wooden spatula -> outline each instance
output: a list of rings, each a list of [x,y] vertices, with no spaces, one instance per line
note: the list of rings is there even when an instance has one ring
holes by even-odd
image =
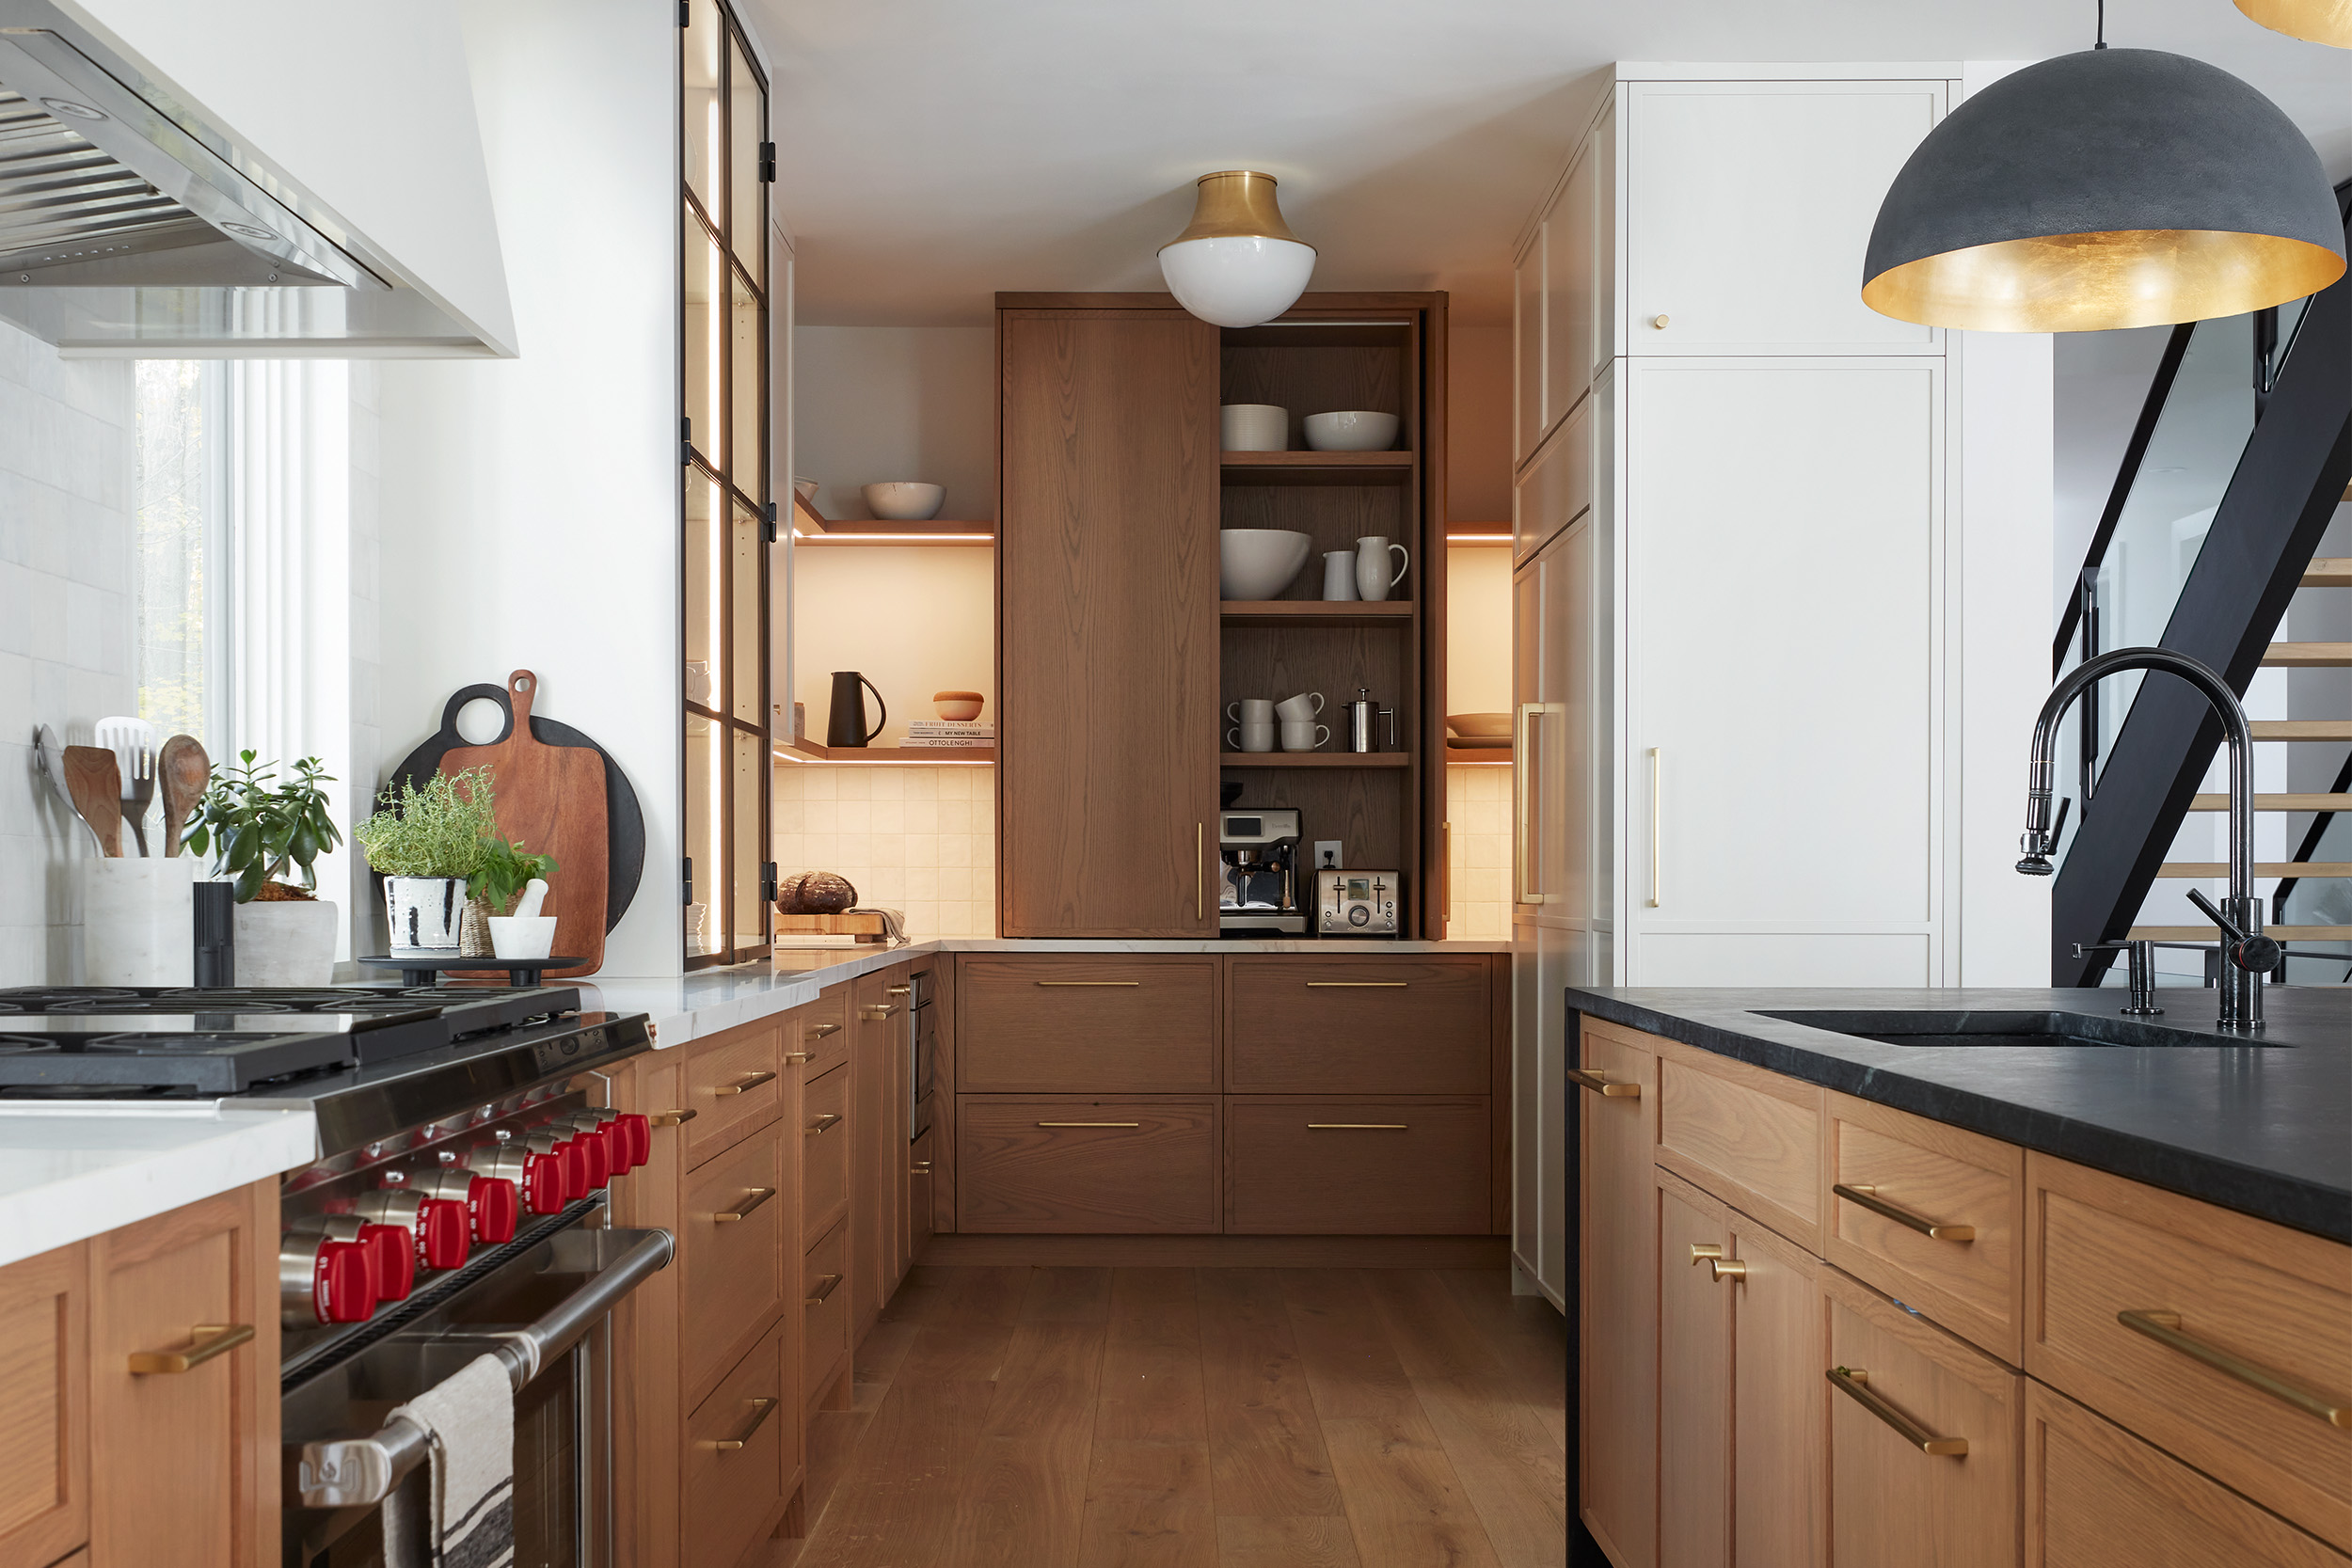
[[[120,857],[121,800],[121,773],[114,752],[99,747],[70,746],[63,749],[63,769],[68,791],[77,812],[91,828],[104,856]]]
[[[172,858],[180,853],[183,827],[194,813],[208,784],[211,764],[202,745],[192,736],[177,734],[165,741],[158,754],[158,785],[164,804],[164,856]]]

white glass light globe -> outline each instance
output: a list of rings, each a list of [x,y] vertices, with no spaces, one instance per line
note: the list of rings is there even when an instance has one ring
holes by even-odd
[[[1297,241],[1256,236],[1184,239],[1158,251],[1163,277],[1180,304],[1194,316],[1223,327],[1246,327],[1263,324],[1288,310],[1305,290],[1317,257],[1314,248]]]

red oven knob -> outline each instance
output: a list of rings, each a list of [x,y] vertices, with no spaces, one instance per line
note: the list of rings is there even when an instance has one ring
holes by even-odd
[[[375,1265],[375,1295],[380,1302],[405,1300],[413,1290],[418,1260],[415,1238],[406,1227],[388,1224],[369,1224],[359,1227],[358,1243],[373,1249]]]
[[[467,1200],[474,1243],[485,1245],[500,1245],[512,1241],[517,1229],[519,1217],[519,1194],[515,1182],[498,1178],[476,1177],[470,1181]]]
[[[308,1238],[289,1247],[290,1257],[308,1250],[310,1265],[309,1315],[318,1324],[366,1322],[376,1304],[373,1253],[362,1242]]]
[[[607,1185],[612,1174],[610,1147],[600,1131],[590,1130],[576,1132],[570,1141],[580,1152],[584,1171],[585,1187],[580,1196],[585,1196],[586,1191],[602,1189]]]
[[[535,1215],[559,1212],[568,1201],[564,1160],[554,1152],[533,1152],[526,1153],[523,1164],[522,1196],[526,1207]]]
[[[644,1114],[628,1113],[618,1117],[614,1125],[626,1152],[626,1168],[633,1170],[645,1164],[650,1158],[650,1122]]]
[[[419,1260],[427,1268],[441,1270],[463,1268],[469,1253],[469,1216],[465,1203],[437,1197],[423,1199],[419,1207],[416,1244]]]

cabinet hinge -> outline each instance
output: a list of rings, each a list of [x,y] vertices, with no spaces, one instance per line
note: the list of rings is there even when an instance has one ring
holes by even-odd
[[[761,868],[761,895],[763,903],[774,904],[778,892],[778,866],[776,862],[762,862]]]
[[[693,904],[693,862],[691,856],[682,858],[681,868],[681,906]]]
[[[691,0],[679,0],[679,7],[678,24],[685,28],[691,28]]]
[[[691,415],[681,419],[681,466],[691,466],[693,458],[691,422]]]
[[[775,142],[763,140],[758,146],[758,180],[763,182],[774,182],[776,176]]]
[[[779,543],[780,530],[779,508],[777,502],[771,500],[765,504],[763,515],[764,542],[771,544]]]

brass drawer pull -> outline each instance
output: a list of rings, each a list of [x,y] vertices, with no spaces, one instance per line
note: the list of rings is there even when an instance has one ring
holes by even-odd
[[[926,1175],[930,1173],[932,1169],[932,1162],[927,1161],[913,1162],[910,1172],[911,1175]]]
[[[726,1097],[739,1095],[775,1079],[777,1074],[772,1071],[762,1069],[745,1074],[732,1084],[714,1085],[710,1091],[714,1097]]]
[[[821,1039],[840,1031],[843,1025],[832,1022],[824,1022],[810,1025],[805,1033],[808,1038]]]
[[[249,1324],[198,1324],[192,1331],[190,1343],[185,1349],[165,1352],[135,1352],[128,1356],[128,1370],[135,1375],[183,1373],[254,1338],[256,1330]]]
[[[804,1297],[804,1307],[812,1307],[821,1305],[842,1282],[845,1276],[839,1274],[829,1274],[819,1277],[813,1294]]]
[[[1711,1282],[1721,1282],[1726,1279],[1740,1281],[1745,1279],[1747,1273],[1745,1261],[1718,1258],[1709,1258],[1705,1260],[1710,1272]]]
[[[795,1066],[805,1065],[814,1060],[815,1053],[801,1051],[787,1053],[784,1059],[787,1066]]]
[[[1933,1239],[1962,1243],[1973,1243],[1977,1235],[1976,1227],[1970,1225],[1938,1224],[1877,1196],[1876,1185],[1837,1183],[1833,1186],[1834,1194],[1868,1211]]]
[[[820,1116],[804,1128],[804,1136],[815,1136],[823,1134],[844,1119],[840,1114],[826,1113]]]
[[[1307,1129],[1312,1131],[1338,1130],[1359,1131],[1409,1131],[1409,1124],[1355,1124],[1345,1123],[1325,1124],[1309,1123]]]
[[[892,996],[906,996],[911,994],[912,989],[911,985],[902,984],[890,986],[885,989],[885,994]]]
[[[652,1112],[647,1118],[652,1127],[675,1127],[695,1118],[698,1115],[698,1110],[688,1108]]]
[[[713,1223],[729,1223],[742,1220],[776,1195],[775,1188],[753,1187],[745,1190],[744,1199],[733,1211],[719,1211],[712,1215]]]
[[[1048,1129],[1070,1128],[1097,1128],[1136,1129],[1142,1125],[1137,1121],[1038,1121],[1036,1127]]]
[[[1824,1372],[1829,1382],[1895,1431],[1909,1444],[1929,1455],[1957,1457],[1968,1454],[1968,1440],[1963,1437],[1937,1437],[1908,1418],[1867,1387],[1867,1375],[1865,1370],[1836,1367]]]
[[[1323,980],[1304,982],[1309,989],[1408,989],[1409,981],[1348,981]]]
[[[1642,1086],[1637,1083],[1613,1083],[1597,1072],[1581,1068],[1566,1069],[1565,1075],[1572,1083],[1608,1098],[1639,1098]]]
[[[1689,1248],[1690,1254],[1690,1261],[1693,1266],[1706,1261],[1722,1259],[1724,1255],[1722,1246],[1707,1243],[1692,1243]]]
[[[1139,988],[1140,982],[1136,980],[1038,980],[1033,983],[1041,988],[1074,989],[1096,988]]]
[[[900,1010],[898,1004],[869,1004],[862,1006],[860,1010],[862,1017],[868,1022],[885,1022]]]
[[[705,1449],[721,1452],[730,1452],[742,1450],[781,1402],[775,1399],[756,1398],[748,1402],[753,1407],[753,1417],[739,1436],[727,1439],[707,1440],[700,1445]]]
[[[2155,1309],[2120,1310],[2116,1318],[2121,1324],[2340,1429],[2352,1429],[2352,1405],[2330,1402],[2328,1398],[2298,1386],[2264,1368],[2180,1331],[2180,1313]]]

